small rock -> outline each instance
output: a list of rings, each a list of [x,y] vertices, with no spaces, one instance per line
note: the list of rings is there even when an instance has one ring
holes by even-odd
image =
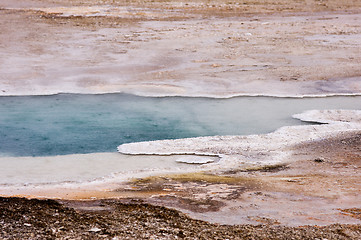
[[[96,227],[92,228],[89,230],[87,231],[92,232],[99,232],[102,230],[99,228]]]
[[[24,226],[30,226],[32,225],[28,223],[24,223]]]
[[[321,158],[317,158],[313,160],[315,161],[314,162],[320,163],[325,161],[325,160]]]

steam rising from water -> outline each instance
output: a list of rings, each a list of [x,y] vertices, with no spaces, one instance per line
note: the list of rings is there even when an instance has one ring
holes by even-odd
[[[310,109],[361,109],[361,97],[336,97],[299,99],[287,98],[257,97],[241,97],[229,99],[189,98],[176,97],[158,98],[148,98],[122,94],[86,95],[63,94],[51,96],[12,97],[0,97],[0,156],[45,156],[71,154],[103,152],[115,152],[117,146],[124,143],[144,141],[218,135],[237,135],[258,134],[271,132],[282,126],[305,124],[298,120],[292,119],[292,115]]]

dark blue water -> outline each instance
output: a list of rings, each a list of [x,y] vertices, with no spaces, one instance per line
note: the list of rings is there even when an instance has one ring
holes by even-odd
[[[255,97],[241,97],[229,99],[189,98],[176,97],[158,98],[148,98],[122,94],[87,95],[62,94],[50,96],[0,97],[0,156],[36,156],[59,155],[78,153],[109,152],[116,151],[116,147],[123,143],[154,140],[216,135],[233,135],[256,134],[271,132],[282,126],[302,124],[302,122],[291,118],[292,114],[312,109],[361,109],[361,97],[338,97],[295,99],[289,98]]]

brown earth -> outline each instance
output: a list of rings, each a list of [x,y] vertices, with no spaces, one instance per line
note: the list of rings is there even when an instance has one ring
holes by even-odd
[[[230,226],[226,225],[212,224],[198,220],[194,220],[177,211],[133,201],[102,200],[81,202],[65,201],[61,203],[53,200],[29,200],[21,198],[0,198],[0,239],[7,239],[317,239],[356,239],[360,237],[361,231],[361,226],[337,224],[323,227],[313,226],[307,226],[295,228],[278,226],[270,226],[266,224],[257,226],[249,225]]]

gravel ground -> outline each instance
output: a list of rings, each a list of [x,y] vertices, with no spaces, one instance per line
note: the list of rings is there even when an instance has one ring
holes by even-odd
[[[322,227],[315,226],[291,227],[260,225],[256,226],[250,225],[217,225],[198,220],[194,220],[177,211],[162,207],[158,207],[138,202],[126,203],[116,200],[74,201],[60,202],[53,200],[44,200],[17,198],[0,198],[0,239],[7,239],[361,239],[361,226],[349,225],[333,225]]]

